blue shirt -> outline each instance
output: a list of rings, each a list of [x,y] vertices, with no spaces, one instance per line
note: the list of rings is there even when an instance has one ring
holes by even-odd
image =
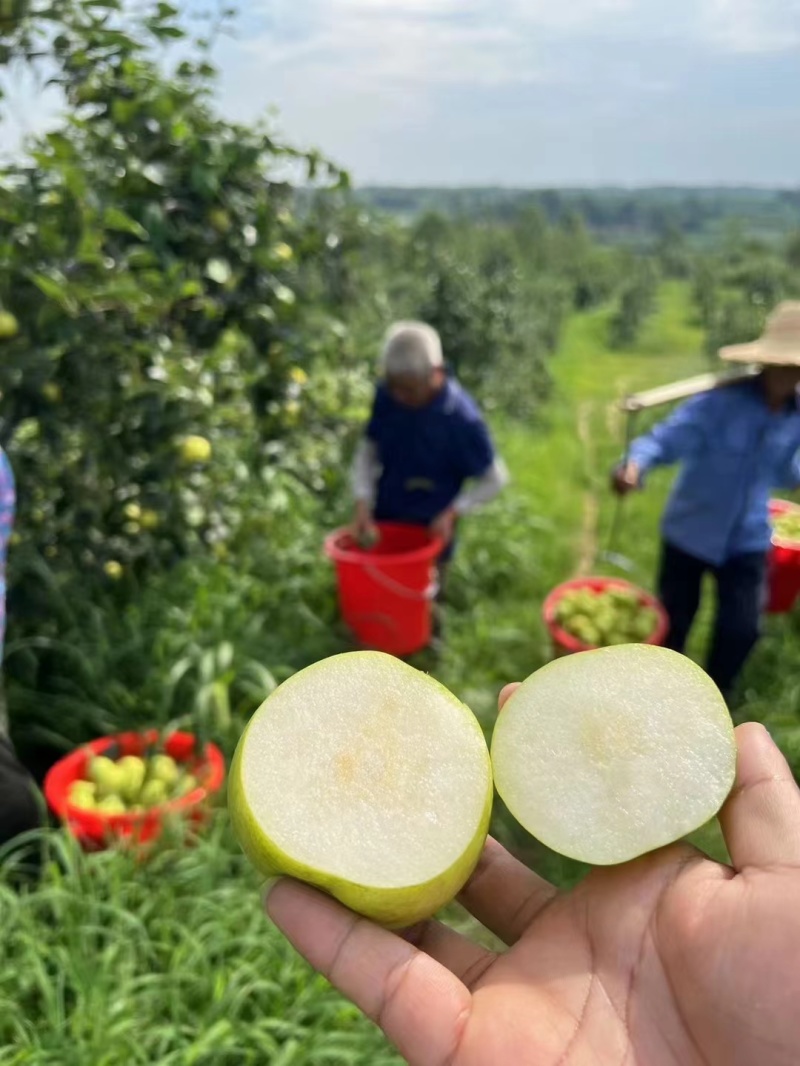
[[[475,401],[454,379],[449,378],[431,403],[422,408],[412,408],[396,402],[384,385],[378,387],[366,435],[374,443],[382,469],[378,484],[375,514],[379,520],[428,524],[454,502],[467,479],[484,475],[494,463],[495,455],[489,432]]]
[[[771,533],[768,506],[773,489],[792,489],[800,486],[800,411],[795,401],[776,413],[767,405],[758,379],[707,392],[683,404],[667,419],[633,443],[629,455],[643,473],[656,466],[682,462],[682,467],[663,518],[662,529],[666,541],[716,567],[737,554],[768,551]]]

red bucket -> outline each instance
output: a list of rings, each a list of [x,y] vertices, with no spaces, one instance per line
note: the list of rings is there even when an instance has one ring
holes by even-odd
[[[594,646],[585,644],[562,628],[556,620],[556,608],[565,594],[576,590],[587,589],[594,592],[603,592],[609,589],[618,588],[635,592],[639,597],[641,605],[652,608],[658,615],[658,623],[652,635],[642,643],[660,646],[665,642],[669,629],[669,618],[662,604],[652,595],[632,584],[621,579],[598,577],[586,577],[572,580],[561,584],[552,590],[543,604],[543,619],[551,636],[556,656],[592,650]]]
[[[163,805],[142,812],[110,815],[74,806],[67,801],[71,783],[86,777],[89,757],[113,752],[114,758],[129,755],[143,756],[149,747],[156,745],[159,739],[159,731],[151,730],[144,733],[131,732],[97,739],[75,750],[51,767],[44,781],[44,793],[50,808],[86,850],[101,850],[114,843],[125,842],[141,845],[154,842],[159,836],[166,821],[177,816],[192,825],[199,826],[207,819],[209,796],[222,788],[225,775],[224,757],[216,745],[208,744],[201,755],[196,752],[195,738],[191,733],[175,732],[164,741],[163,751],[197,778],[199,783],[196,789]]]
[[[409,655],[427,646],[431,638],[432,603],[438,591],[435,564],[443,548],[442,542],[423,527],[392,523],[377,523],[381,539],[370,549],[361,548],[348,530],[339,530],[326,537],[325,552],[336,566],[340,609],[343,619],[361,646],[400,656]]]
[[[781,614],[791,611],[800,595],[800,542],[787,540],[774,533],[768,563],[768,613]],[[790,511],[800,511],[800,506],[785,500],[774,499],[770,501],[769,509],[771,518]]]

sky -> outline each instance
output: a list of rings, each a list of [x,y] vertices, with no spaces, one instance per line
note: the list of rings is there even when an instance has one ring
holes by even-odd
[[[291,141],[318,148],[351,171],[357,184],[498,185],[800,184],[800,0],[241,0],[238,34],[219,43],[216,56],[221,68],[220,105],[229,116],[249,121],[276,106],[280,128]]]

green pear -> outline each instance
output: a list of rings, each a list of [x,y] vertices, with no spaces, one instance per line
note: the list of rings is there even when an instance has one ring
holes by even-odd
[[[111,794],[107,796],[97,803],[94,809],[98,812],[110,816],[122,815],[128,811],[125,803],[120,796]]]
[[[181,457],[184,462],[191,464],[200,464],[207,463],[212,458],[212,446],[209,440],[201,436],[191,435],[179,442],[179,449]]]
[[[569,621],[574,616],[581,613],[580,603],[576,603],[574,593],[567,593],[556,605],[554,614],[556,621],[562,624]]]
[[[93,782],[85,780],[77,780],[71,783],[68,793],[68,802],[74,806],[84,809],[91,809],[95,807],[96,803],[96,794],[97,790],[96,786]]]
[[[602,635],[613,630],[617,625],[617,617],[615,611],[608,604],[603,604],[595,611],[592,621]]]
[[[708,676],[688,658],[663,648],[638,644],[592,651],[554,661],[529,677],[510,699],[498,719],[492,739],[491,752],[496,788],[515,818],[547,847],[577,860],[598,865],[620,864],[680,839],[708,822],[719,810],[733,786],[737,761],[733,724],[722,695]]]
[[[625,632],[613,630],[607,634],[604,640],[604,646],[617,646],[632,643],[630,636]]]
[[[595,646],[600,642],[600,633],[597,627],[591,619],[584,615],[580,615],[572,619],[566,630],[584,644]]]
[[[10,340],[17,336],[19,332],[19,323],[16,317],[12,313],[5,311],[0,311],[0,340]]]
[[[149,780],[162,781],[168,791],[177,783],[181,773],[180,769],[176,761],[169,756],[164,754],[159,754],[152,756],[149,762],[148,773]]]
[[[790,511],[776,516],[774,523],[774,534],[778,537],[790,542],[795,542],[800,541],[800,511]]]
[[[177,782],[173,790],[173,795],[177,797],[182,797],[189,794],[198,787],[198,783],[196,777],[189,773],[183,773]]]
[[[88,768],[89,779],[96,784],[98,798],[102,799],[119,794],[122,790],[125,779],[125,773],[116,762],[105,756],[100,755],[92,758],[89,763]]]
[[[238,744],[229,777],[228,802],[232,825],[244,851],[264,876],[287,875],[317,886],[354,910],[390,927],[406,927],[432,915],[461,889],[477,863],[487,835],[493,795],[489,757],[481,727],[471,711],[434,679],[391,656],[375,652],[354,652],[328,658],[293,676],[272,693],[251,719]]]
[[[591,589],[587,588],[576,591],[573,595],[573,603],[579,612],[591,616],[594,612],[595,608],[598,603],[598,594]]]
[[[146,777],[147,767],[143,759],[136,756],[125,756],[119,760],[117,764],[124,774],[124,781],[120,791],[122,796],[129,804],[136,801],[140,793]]]
[[[658,614],[653,608],[643,608],[630,624],[630,632],[639,640],[646,640],[653,636],[658,624]]]
[[[641,595],[635,588],[613,587],[606,590],[605,597],[618,608],[629,611],[639,607],[641,599]]]
[[[139,797],[139,803],[145,808],[149,808],[159,806],[167,802],[169,797],[167,786],[163,780],[151,779],[146,782],[142,788]]]

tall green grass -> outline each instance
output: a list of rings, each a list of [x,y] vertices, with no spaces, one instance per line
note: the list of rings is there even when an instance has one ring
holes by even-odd
[[[144,865],[120,853],[84,856],[57,835],[49,841],[50,857],[41,885],[34,891],[17,893],[0,885],[0,1063],[29,1066],[230,1066],[292,1064],[396,1063],[377,1031],[305,966],[262,914],[257,879],[240,856],[221,813],[213,832],[191,849],[165,849]]]

